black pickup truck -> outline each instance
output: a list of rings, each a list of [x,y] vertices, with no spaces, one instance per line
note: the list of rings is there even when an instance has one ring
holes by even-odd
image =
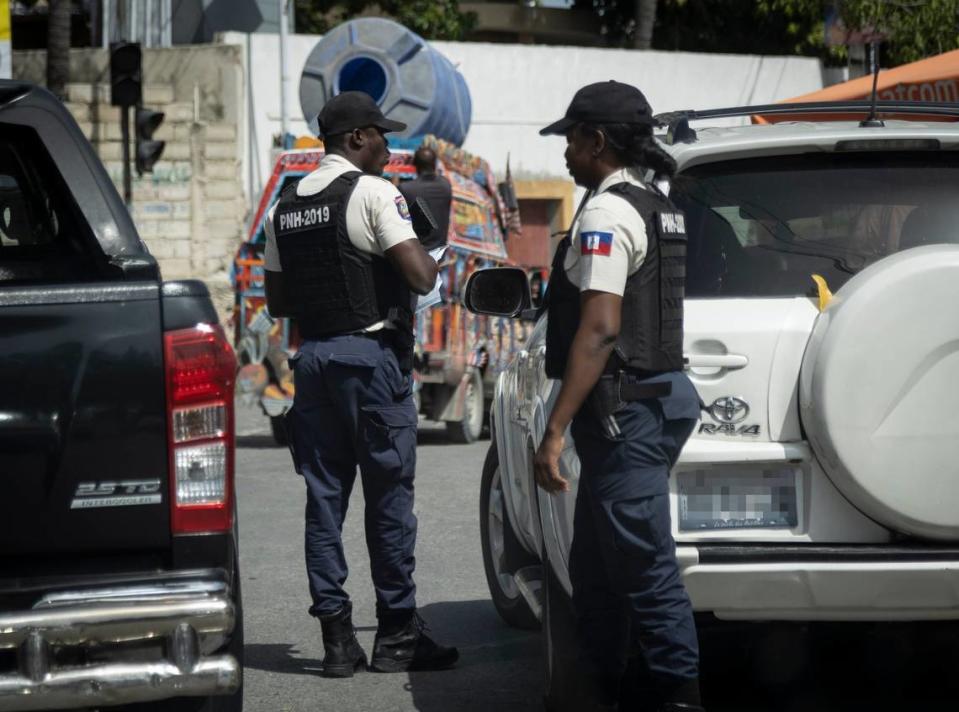
[[[204,285],[197,281],[164,282],[102,164],[66,109],[47,90],[23,83],[0,80],[0,710],[115,709],[236,712],[242,709],[242,624],[235,513],[233,392],[235,359]]]

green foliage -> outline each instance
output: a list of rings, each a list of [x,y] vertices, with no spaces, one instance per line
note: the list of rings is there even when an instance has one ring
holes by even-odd
[[[740,0],[659,0],[653,38],[653,49],[705,52],[776,54],[790,53],[798,43],[792,35],[808,32],[811,28],[808,22],[786,18],[782,13],[760,12],[757,6],[759,2]],[[635,0],[575,0],[574,7],[592,11],[600,18],[606,43],[613,46],[629,46],[635,29]]]
[[[457,0],[403,0],[387,4],[392,7],[389,11],[398,21],[426,39],[449,40],[461,39],[475,24],[476,15],[472,13],[463,13],[459,11]]]
[[[573,9],[591,11],[600,19],[602,31],[607,44],[615,46],[625,46],[631,38],[634,30],[635,0],[574,0]]]
[[[856,30],[874,29],[883,33],[883,63],[891,67],[959,48],[959,0],[842,0],[836,4],[841,18],[847,29]],[[808,31],[795,33],[795,50],[803,53],[820,54],[829,59],[846,59],[845,47],[826,48],[824,44],[823,27],[827,7],[834,4],[825,0],[757,0],[758,9],[765,14],[780,14],[811,26]]]
[[[781,13],[760,12],[759,2],[729,2],[725,0],[660,0],[653,42],[654,48],[686,51],[778,55],[798,52],[797,42],[792,37],[810,32],[811,23],[804,18],[790,18]]]
[[[461,12],[457,0],[295,0],[295,26],[298,33],[323,34],[336,25],[357,17],[378,15],[392,18],[428,40],[460,40],[475,24],[475,14]]]
[[[659,0],[653,42],[653,49],[732,53],[795,54],[819,56],[828,62],[845,62],[847,55],[846,47],[826,47],[824,41],[824,24],[827,10],[836,5],[846,27],[851,30],[878,29],[887,35],[883,45],[883,65],[893,66],[959,48],[959,0],[751,0]],[[601,19],[607,44],[618,46],[627,45],[634,30],[635,0],[575,0],[575,7],[592,11]]]

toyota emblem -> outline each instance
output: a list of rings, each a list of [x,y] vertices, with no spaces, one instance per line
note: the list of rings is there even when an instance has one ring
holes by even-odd
[[[733,424],[741,422],[746,419],[749,413],[749,406],[747,402],[740,398],[729,396],[717,398],[709,407],[708,412],[717,422]]]

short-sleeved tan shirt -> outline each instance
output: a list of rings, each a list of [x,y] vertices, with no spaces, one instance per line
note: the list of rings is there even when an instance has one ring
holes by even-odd
[[[592,290],[623,295],[628,276],[636,272],[642,264],[647,251],[647,235],[644,221],[634,208],[621,196],[606,192],[611,186],[625,182],[647,189],[638,170],[624,168],[613,173],[604,180],[584,208],[570,231],[572,241],[564,262],[567,277],[582,291]]]

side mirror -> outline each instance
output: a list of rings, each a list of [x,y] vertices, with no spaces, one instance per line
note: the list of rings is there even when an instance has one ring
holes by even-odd
[[[474,313],[508,317],[517,317],[530,308],[532,303],[527,275],[522,269],[505,267],[485,269],[474,272],[467,282],[465,293],[465,307]]]

